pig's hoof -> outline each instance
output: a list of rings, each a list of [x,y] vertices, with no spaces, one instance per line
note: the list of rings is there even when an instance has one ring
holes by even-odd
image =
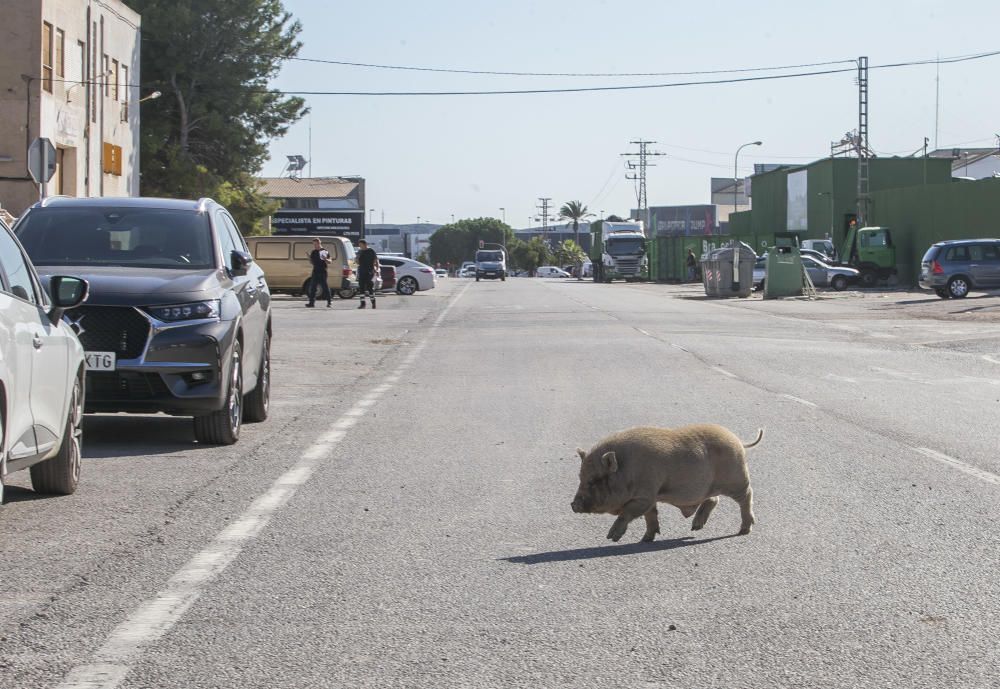
[[[640,542],[652,542],[655,538],[657,532],[648,532],[644,534]]]
[[[697,522],[692,524],[691,530],[693,531],[697,531],[702,529],[704,525],[704,523],[697,523]]]
[[[743,527],[739,530],[738,535],[749,535],[751,532],[752,525],[748,525],[744,527]]]
[[[625,527],[620,527],[616,524],[608,531],[607,538],[615,542],[619,541],[625,533],[626,529]]]

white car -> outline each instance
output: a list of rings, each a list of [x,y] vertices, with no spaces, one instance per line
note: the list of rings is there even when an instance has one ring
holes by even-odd
[[[569,273],[559,267],[553,266],[542,266],[537,269],[536,274],[537,277],[550,278],[568,278],[572,276]]]
[[[396,270],[396,292],[402,295],[411,295],[418,291],[430,290],[436,286],[436,276],[433,268],[415,260],[399,256],[387,256],[379,255],[380,264],[393,266]]]
[[[24,251],[7,226],[0,219],[0,389],[3,406],[0,410],[0,504],[3,497],[3,486],[9,472],[30,468],[33,489],[43,493],[70,494],[76,490],[80,476],[85,360],[83,348],[71,326],[62,320],[64,311],[79,305],[87,298],[88,282],[75,277],[53,276],[48,282],[53,296],[47,295]]]
[[[475,266],[468,266],[460,270],[458,277],[463,278],[471,278],[475,277],[475,273],[476,271]]]
[[[439,278],[443,278],[448,277],[448,270],[439,268],[434,271],[435,272],[435,276]]]

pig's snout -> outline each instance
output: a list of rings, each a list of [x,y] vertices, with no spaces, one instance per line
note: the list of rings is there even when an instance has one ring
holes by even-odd
[[[573,512],[578,513],[585,512],[585,505],[583,500],[580,496],[576,496],[571,503],[571,508]]]

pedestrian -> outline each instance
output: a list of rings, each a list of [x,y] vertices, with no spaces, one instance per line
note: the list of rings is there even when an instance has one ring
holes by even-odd
[[[695,281],[697,273],[697,260],[692,249],[689,248],[686,259],[687,273],[687,278],[689,282]]]
[[[369,297],[372,309],[376,309],[376,301],[374,293],[374,282],[376,271],[380,271],[380,265],[375,250],[368,247],[366,240],[362,239],[359,243],[359,251],[357,256],[360,300],[359,309],[365,309],[365,295]]]
[[[325,296],[328,308],[331,308],[331,293],[328,283],[328,266],[331,262],[329,251],[323,248],[320,238],[313,238],[313,249],[309,255],[312,271],[310,280],[307,307],[314,307],[317,288],[322,288],[321,296]]]

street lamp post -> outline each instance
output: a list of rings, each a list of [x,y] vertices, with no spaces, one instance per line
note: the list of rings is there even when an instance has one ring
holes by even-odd
[[[502,216],[502,220],[504,224],[506,224],[505,213],[505,209],[504,207],[500,207],[499,209],[501,212]]]
[[[739,249],[733,229],[731,216],[729,223],[729,231],[732,238],[733,250],[733,271],[732,288],[734,292],[738,290],[740,285],[739,264]],[[758,146],[762,145],[762,141],[754,141],[741,145],[736,151],[734,161],[734,204],[733,213],[737,213],[738,203],[738,159],[740,151],[747,146]]]

